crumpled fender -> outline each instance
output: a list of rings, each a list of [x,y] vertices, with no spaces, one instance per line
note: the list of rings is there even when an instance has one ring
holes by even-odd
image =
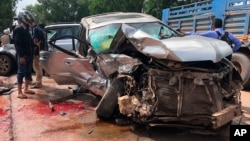
[[[167,59],[175,61],[183,62],[198,61],[204,61],[209,60],[215,63],[220,61],[220,60],[233,53],[231,48],[226,42],[216,39],[195,35],[186,36],[182,37],[173,37],[166,39],[161,40],[154,38],[148,34],[140,30],[138,30],[126,24],[123,24],[121,29],[127,38],[139,52],[151,57],[161,59]]]

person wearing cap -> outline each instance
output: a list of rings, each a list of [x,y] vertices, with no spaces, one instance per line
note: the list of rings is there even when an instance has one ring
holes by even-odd
[[[222,25],[222,20],[218,18],[215,18],[212,23],[212,31],[208,31],[203,33],[191,32],[187,32],[186,35],[199,35],[212,38],[219,39],[219,37],[218,32],[220,35],[224,35],[225,33],[225,32]],[[231,40],[232,44],[232,48],[233,52],[236,52],[241,46],[242,45],[240,40],[233,35],[232,33],[228,32],[228,38]],[[230,60],[232,56],[231,55],[228,57],[229,59]]]
[[[5,29],[3,32],[3,34],[1,38],[1,46],[3,46],[10,43],[10,41],[9,30]]]
[[[42,69],[40,65],[39,55],[40,51],[40,50],[44,50],[45,46],[45,38],[43,29],[35,22],[35,19],[31,19],[32,36],[34,44],[32,45],[34,45],[33,68],[35,72],[36,76],[36,82],[30,87],[34,89],[39,88],[43,87],[42,86],[42,78],[43,74]]]
[[[29,89],[29,84],[32,79],[32,73],[33,53],[33,45],[32,47],[33,41],[31,35],[29,31],[29,26],[31,17],[24,12],[19,12],[18,16],[13,19],[17,20],[20,25],[16,28],[14,30],[13,34],[14,44],[16,49],[17,61],[18,68],[17,73],[18,95],[17,97],[21,99],[27,98],[28,97],[24,94],[34,94],[36,93],[30,90]],[[22,91],[23,78],[24,80],[25,78],[24,86],[24,90]]]

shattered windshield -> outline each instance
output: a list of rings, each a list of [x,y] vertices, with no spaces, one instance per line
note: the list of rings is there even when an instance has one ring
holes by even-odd
[[[112,44],[113,39],[118,31],[121,25],[120,23],[118,24],[112,24],[97,28],[93,29],[92,28],[89,32],[89,35],[90,43],[93,48],[93,49],[97,54],[102,53],[108,52],[110,48],[111,42]],[[154,38],[159,39],[164,39],[172,37],[177,35],[174,31],[165,25],[162,24],[157,22],[154,22],[150,23],[135,23],[127,24],[148,34]]]
[[[176,36],[176,33],[172,30],[166,26],[162,24],[154,22],[155,23],[144,23],[128,24],[131,26],[135,27],[135,28],[140,30],[150,35],[155,38],[159,39],[163,39],[171,37]]]
[[[108,51],[110,47],[110,45],[114,37],[119,29],[121,25],[122,24],[113,24],[109,25],[98,28],[91,30],[90,30],[89,34],[90,44],[92,45],[93,49],[96,53],[102,53]]]

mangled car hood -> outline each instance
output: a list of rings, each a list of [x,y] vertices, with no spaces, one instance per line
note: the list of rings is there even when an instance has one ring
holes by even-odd
[[[146,55],[154,58],[163,59],[167,59],[175,61],[185,62],[194,61],[204,61],[209,60],[215,63],[219,61],[229,55],[232,54],[232,50],[230,46],[226,42],[216,39],[205,37],[194,35],[187,36],[183,37],[171,37],[167,39],[159,40],[140,30],[138,30],[128,25],[123,24],[121,28],[126,37],[133,45],[136,49]]]

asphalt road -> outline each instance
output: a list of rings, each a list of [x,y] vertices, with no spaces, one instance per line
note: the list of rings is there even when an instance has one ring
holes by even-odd
[[[192,134],[188,132],[171,128],[161,127],[163,128],[133,128],[130,126],[119,126],[110,121],[100,121],[95,114],[94,109],[100,98],[87,94],[83,94],[75,98],[69,100],[54,104],[54,110],[53,112],[48,101],[57,99],[62,97],[71,95],[71,92],[68,88],[68,86],[59,86],[51,79],[44,77],[44,87],[37,90],[35,95],[28,95],[29,99],[18,99],[15,85],[11,93],[0,96],[0,141],[202,141],[229,141],[229,132],[217,136]],[[244,112],[243,116],[234,120],[232,124],[250,125],[250,92],[246,91],[242,91],[242,108]],[[6,79],[5,83],[13,84],[15,81],[15,75]]]

